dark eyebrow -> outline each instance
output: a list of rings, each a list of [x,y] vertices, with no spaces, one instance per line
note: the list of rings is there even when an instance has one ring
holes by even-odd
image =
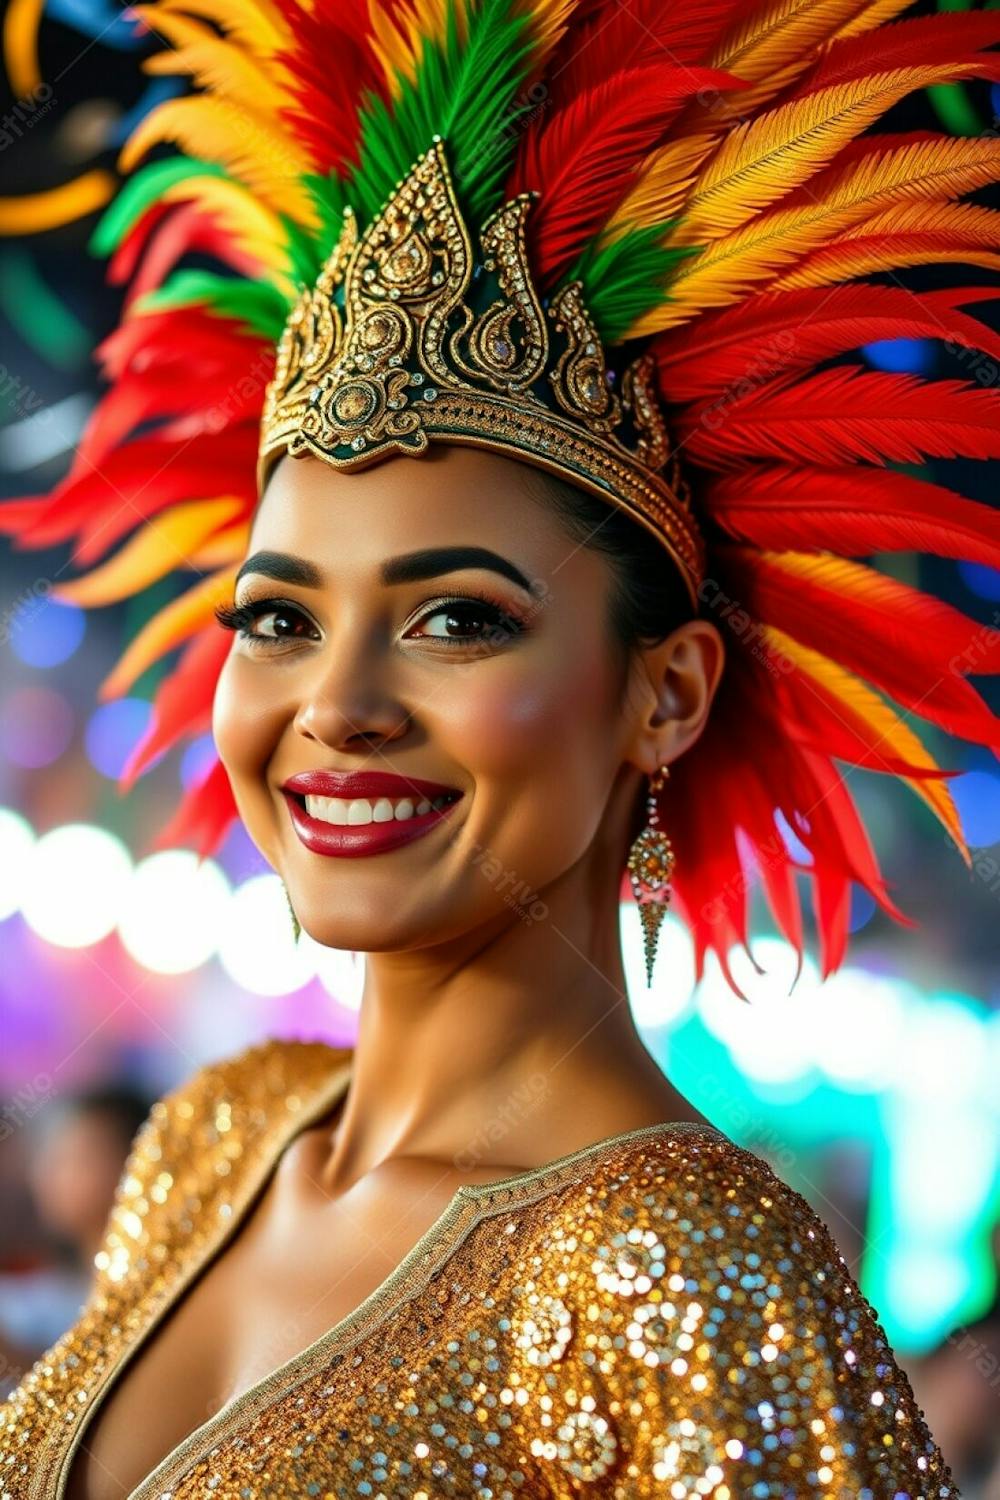
[[[488,549],[474,546],[455,546],[425,549],[388,560],[381,568],[382,583],[391,584],[421,581],[445,572],[472,567],[486,568],[507,578],[528,592],[532,592],[529,581],[512,562]],[[270,551],[259,551],[242,564],[236,576],[235,583],[248,573],[257,573],[284,582],[312,588],[321,588],[323,576],[313,563],[293,555]]]
[[[530,593],[530,582],[515,565],[504,557],[488,549],[476,546],[453,546],[424,549],[389,560],[381,568],[381,580],[387,584],[421,581],[445,572],[477,567],[497,572]]]
[[[284,582],[314,588],[321,588],[322,576],[318,568],[307,560],[288,554],[271,551],[259,551],[245,561],[237,573],[234,584],[247,574],[256,573]]]

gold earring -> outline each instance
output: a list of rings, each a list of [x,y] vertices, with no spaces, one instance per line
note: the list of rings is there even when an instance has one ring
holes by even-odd
[[[670,881],[676,859],[670,841],[661,826],[655,797],[669,775],[669,767],[665,765],[654,772],[649,785],[647,800],[647,825],[631,845],[627,867],[643,930],[647,981],[647,986],[651,985],[658,934],[672,894]]]
[[[286,886],[282,881],[282,886],[291,919],[293,931],[293,940],[297,942],[301,932],[301,926],[292,906],[291,899]]]

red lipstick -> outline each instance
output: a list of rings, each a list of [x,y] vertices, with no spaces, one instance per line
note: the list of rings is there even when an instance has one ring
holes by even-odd
[[[419,778],[383,772],[336,772],[315,771],[298,774],[287,779],[281,788],[289,808],[293,826],[303,844],[313,852],[330,856],[355,857],[386,852],[404,845],[429,832],[447,817],[463,794],[455,788]],[[396,804],[405,798],[414,805],[414,811],[411,817],[361,824],[333,823],[310,815],[306,808],[306,795],[337,798],[342,800],[387,798]],[[446,804],[417,815],[415,808],[422,801],[444,798],[452,799]]]

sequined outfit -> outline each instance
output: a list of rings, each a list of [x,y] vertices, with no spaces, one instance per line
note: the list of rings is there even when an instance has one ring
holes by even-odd
[[[858,1500],[926,1500],[958,1494],[882,1333],[820,1220],[761,1160],[705,1126],[666,1124],[632,1130],[501,1182],[463,1187],[399,1266],[350,1316],[190,1434],[135,1490],[130,1500],[350,1500],[603,1496],[616,1500],[822,1496]],[[320,1043],[275,1041],[206,1068],[155,1106],[125,1169],[88,1304],[76,1326],[34,1367],[8,1401],[0,1425],[1,1500],[38,1500],[63,1494],[71,1460],[117,1372],[241,1223],[289,1142],[343,1097],[351,1054]]]

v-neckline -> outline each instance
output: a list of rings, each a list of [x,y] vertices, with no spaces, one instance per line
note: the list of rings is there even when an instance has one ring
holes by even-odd
[[[714,1127],[693,1121],[668,1121],[619,1132],[536,1167],[482,1184],[463,1184],[396,1267],[361,1303],[310,1344],[228,1402],[171,1449],[125,1498],[129,1500],[164,1500],[171,1478],[176,1482],[202,1451],[207,1452],[239,1426],[245,1412],[261,1410],[283,1391],[309,1377],[312,1367],[327,1363],[352,1338],[356,1344],[389,1315],[396,1291],[406,1286],[414,1269],[423,1263],[418,1291],[497,1202],[504,1208],[532,1201],[570,1177],[574,1168],[598,1158],[624,1144],[667,1132],[719,1134]],[[351,1080],[353,1052],[306,1108],[296,1115],[252,1174],[228,1220],[189,1265],[156,1312],[105,1373],[59,1462],[53,1500],[65,1500],[71,1464],[99,1410],[127,1367],[200,1276],[236,1236],[294,1140],[342,1101]]]

